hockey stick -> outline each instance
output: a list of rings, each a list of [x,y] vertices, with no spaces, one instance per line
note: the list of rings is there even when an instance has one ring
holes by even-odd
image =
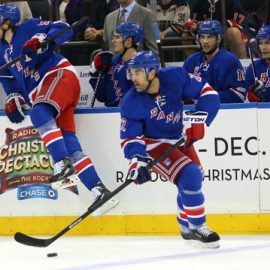
[[[254,78],[256,84],[257,81],[258,83],[258,78],[255,66],[253,55],[251,47],[251,43],[254,42],[254,39],[251,39],[248,45],[248,50],[251,62],[251,65]]]
[[[45,40],[40,44],[40,48],[44,48],[48,45],[53,41],[62,35],[74,29],[78,26],[85,22],[89,18],[87,17],[82,17],[81,19],[70,26],[61,30],[49,38]],[[12,60],[5,64],[0,67],[0,71],[3,71],[7,69],[11,66],[15,64],[16,62],[21,61],[25,59],[25,55],[23,54],[20,55],[16,57]]]
[[[102,72],[99,72],[99,73],[95,87],[93,90],[93,95],[91,101],[90,107],[93,108],[95,103],[97,92],[98,86],[99,88],[99,83],[101,79],[102,75]]]
[[[159,30],[158,25],[158,23],[154,22],[153,25],[153,30],[155,37],[156,42],[158,49],[160,61],[161,67],[164,68],[165,66],[164,56],[163,53],[161,45],[162,45],[161,43]]]
[[[99,73],[95,87],[93,90],[93,95],[91,100],[90,107],[93,108],[95,103],[97,92],[98,86],[99,88],[99,83],[101,79],[102,73],[102,71],[99,72]],[[103,39],[101,35],[100,37],[99,34],[96,38],[96,41],[99,47],[100,47],[100,51],[98,52],[104,51],[105,47],[106,49],[106,44]],[[93,60],[95,55],[93,56],[91,55],[90,60],[92,57],[92,62]],[[92,53],[93,54],[98,50],[96,50]]]
[[[67,232],[69,231],[97,209],[113,197],[126,187],[134,181],[130,179],[127,179],[128,175],[127,176],[124,183],[117,188],[112,192],[111,192],[109,196],[99,201],[96,205],[92,206],[89,207],[88,210],[54,236],[48,239],[43,239],[32,237],[22,233],[18,232],[14,235],[15,240],[20,243],[26,245],[36,247],[47,247]],[[185,139],[181,136],[180,140],[170,147],[162,154],[157,158],[152,161],[147,167],[149,169],[162,160],[167,156],[174,150],[184,143]]]

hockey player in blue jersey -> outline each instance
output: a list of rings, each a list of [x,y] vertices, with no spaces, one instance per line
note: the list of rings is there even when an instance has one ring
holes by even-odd
[[[115,55],[109,52],[101,52],[95,56],[94,60],[90,67],[91,75],[90,83],[92,88],[96,90],[96,96],[97,100],[104,103],[106,107],[115,107],[119,106],[124,95],[132,85],[132,82],[126,78],[126,71],[130,59],[137,54],[137,49],[141,42],[144,36],[144,30],[136,23],[127,22],[119,25],[115,30],[112,42]]]
[[[192,54],[186,59],[183,66],[188,72],[203,78],[218,92],[221,103],[240,103],[244,101],[245,97],[244,70],[238,58],[234,55],[220,47],[222,40],[223,30],[219,21],[213,20],[201,22],[197,34],[197,40],[201,46],[201,51]]]
[[[0,5],[0,35],[1,39],[0,46],[0,64],[3,65],[21,55],[25,55],[24,60],[19,61],[0,73],[0,80],[7,95],[5,110],[7,116],[12,123],[20,123],[25,117],[23,107],[26,104],[32,107],[30,113],[30,117],[34,126],[38,131],[53,159],[55,164],[55,175],[51,177],[50,181],[54,189],[62,188],[77,184],[78,177],[82,182],[92,193],[94,197],[94,203],[96,203],[102,198],[109,195],[110,191],[105,188],[96,172],[91,159],[83,153],[83,152],[76,134],[74,115],[74,110],[79,100],[80,90],[79,80],[74,67],[62,56],[54,51],[56,45],[60,44],[70,39],[73,33],[71,29],[58,37],[47,46],[41,47],[42,42],[58,33],[69,26],[61,21],[55,22],[43,21],[40,19],[30,19],[19,25],[20,13],[16,6],[9,4]],[[111,201],[101,209],[99,213],[105,212],[118,203],[116,199]]]
[[[254,68],[251,63],[247,68],[246,75],[247,100],[247,102],[270,102],[270,25],[263,25],[259,31],[256,37],[257,42],[261,53],[261,58],[254,61]]]
[[[129,75],[134,85],[127,93],[123,99],[121,107],[121,146],[125,156],[130,161],[129,176],[136,183],[141,184],[151,180],[151,176],[147,166],[151,159],[155,159],[159,156],[182,136],[183,128],[183,122],[187,123],[185,134],[186,134],[186,144],[173,151],[162,161],[157,163],[152,169],[177,186],[178,192],[177,202],[179,210],[178,221],[180,225],[182,237],[187,240],[192,239],[210,248],[219,248],[219,236],[205,225],[206,219],[205,215],[204,198],[202,191],[202,173],[199,167],[193,161],[194,150],[190,146],[196,141],[204,137],[204,125],[209,126],[215,117],[219,109],[219,100],[217,92],[203,79],[188,73],[181,67],[169,67],[159,70],[159,59],[152,51],[141,51],[129,63]],[[189,111],[183,114],[183,101],[188,99],[197,99],[195,112]],[[191,124],[189,120],[195,118],[200,120]]]

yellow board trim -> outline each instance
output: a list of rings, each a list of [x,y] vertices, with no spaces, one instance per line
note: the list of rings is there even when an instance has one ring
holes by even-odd
[[[88,217],[79,224],[69,231],[68,235],[179,235],[179,228],[175,215],[118,215],[112,216],[109,215],[97,218]],[[207,225],[216,231],[221,234],[263,234],[270,233],[270,214],[207,214]],[[31,217],[0,217],[0,235],[11,235],[19,231],[27,234],[38,235],[53,235],[57,233],[74,221],[78,217],[74,216],[53,216],[55,217],[44,216],[40,217],[35,216]]]

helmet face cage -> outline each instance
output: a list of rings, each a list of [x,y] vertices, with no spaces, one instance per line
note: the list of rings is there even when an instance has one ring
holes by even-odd
[[[118,34],[122,36],[124,41],[125,41],[130,37],[132,37],[135,45],[138,47],[140,44],[144,36],[144,32],[143,28],[140,27],[139,24],[127,22],[127,23],[120,24],[116,29],[114,34]]]
[[[160,62],[157,56],[154,52],[150,51],[140,51],[135,57],[131,59],[128,65],[128,73],[130,73],[130,69],[135,68],[142,68],[145,70],[146,74],[147,76],[151,70],[154,69],[156,72],[157,73],[159,69]]]
[[[261,39],[270,39],[270,25],[268,25],[264,24],[260,29],[256,37],[256,40],[259,41]]]
[[[200,35],[205,34],[213,35],[217,36],[218,42],[220,42],[222,38],[223,32],[223,28],[220,22],[216,20],[209,20],[201,23],[198,29],[197,34],[197,41],[199,44],[199,39]]]
[[[18,25],[18,24],[20,20],[20,12],[18,8],[14,5],[10,4],[3,4],[1,5],[0,6],[0,24],[7,20],[10,20],[11,24],[11,25],[15,26]]]

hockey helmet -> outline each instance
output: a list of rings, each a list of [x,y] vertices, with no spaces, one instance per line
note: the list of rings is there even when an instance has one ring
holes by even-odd
[[[20,12],[18,8],[15,5],[11,4],[1,4],[0,7],[0,24],[1,24],[6,20],[10,20],[11,24],[11,25],[15,26],[18,25],[18,24],[20,20]]]
[[[144,31],[143,29],[139,24],[130,22],[126,22],[121,24],[116,28],[114,33],[122,36],[124,41],[128,39],[130,37],[132,37],[136,46],[139,46],[144,36]]]
[[[270,39],[270,25],[263,24],[258,33],[256,37],[257,40],[264,39]]]
[[[159,68],[160,62],[158,57],[154,52],[150,51],[140,51],[136,56],[131,59],[128,65],[129,69],[134,68],[143,68],[145,69],[147,73],[152,69],[154,69],[157,73]]]
[[[217,35],[223,35],[223,28],[220,22],[216,20],[209,20],[207,21],[203,21],[199,26],[198,31],[198,35],[204,34]]]

